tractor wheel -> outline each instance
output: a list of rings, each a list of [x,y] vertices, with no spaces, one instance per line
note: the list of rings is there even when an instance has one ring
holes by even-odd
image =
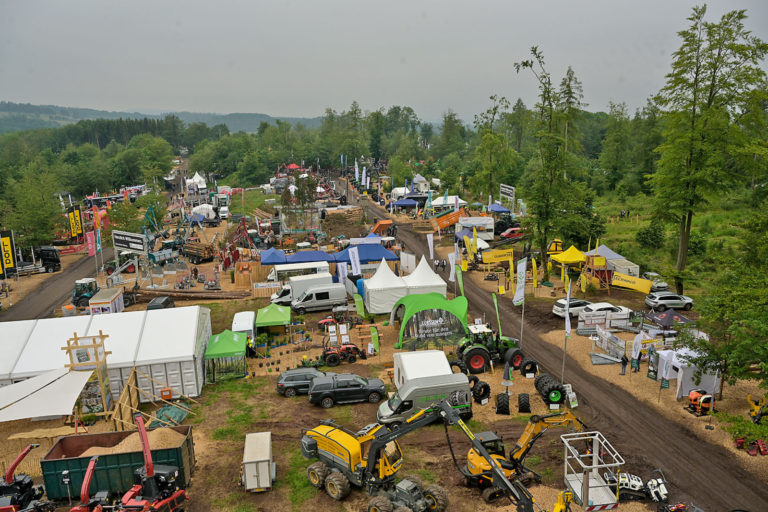
[[[476,347],[471,349],[464,354],[464,361],[470,373],[475,374],[483,373],[489,366],[490,361],[489,352],[485,349],[480,347]]]
[[[369,394],[367,399],[369,403],[378,403],[381,399],[381,395],[377,392],[373,392]]]
[[[482,491],[482,496],[485,501],[490,504],[495,502],[502,498],[505,494],[503,490],[497,487],[489,487]]]
[[[400,506],[393,511],[396,512],[412,512],[414,511],[410,508],[406,506]]]
[[[446,511],[448,506],[448,495],[446,491],[443,487],[436,485],[429,485],[424,491],[424,495],[427,505],[426,510],[440,512]]]
[[[330,354],[325,357],[325,364],[330,367],[334,367],[339,365],[340,363],[340,358],[338,354]]]
[[[537,374],[538,366],[536,361],[532,359],[525,358],[520,365],[520,373],[524,376],[530,373]]]
[[[390,500],[384,496],[375,496],[370,500],[368,505],[367,512],[393,512],[394,507]]]
[[[518,413],[531,413],[530,402],[530,398],[529,394],[525,393],[518,394]]]
[[[468,373],[466,364],[463,361],[459,360],[453,360],[449,362],[451,369],[455,373],[456,373],[455,369],[457,368],[458,369],[458,373],[462,373],[466,374]]]
[[[473,396],[476,402],[480,403],[484,400],[490,397],[491,391],[490,385],[487,382],[481,381],[473,388]]]
[[[345,498],[350,492],[351,488],[349,480],[341,472],[333,472],[325,478],[325,489],[329,496],[335,500],[339,501]]]
[[[291,387],[285,389],[285,397],[292,398],[296,396],[296,389]]]
[[[319,461],[314,463],[308,467],[307,472],[308,479],[311,485],[317,488],[322,488],[329,471],[326,465],[322,462]]]
[[[78,301],[77,306],[81,308],[87,308],[89,305],[89,298],[85,297],[81,297]]]
[[[351,364],[356,362],[357,359],[355,355],[353,354],[349,354],[347,357],[347,362]]]
[[[475,375],[470,375],[469,374],[468,379],[470,386],[470,388],[471,390],[475,388],[473,387],[478,383],[480,379]]]
[[[496,414],[508,415],[510,414],[509,401],[509,395],[505,393],[500,393],[496,395]]]
[[[424,488],[425,488],[423,482],[420,478],[416,476],[411,474],[408,474],[403,476],[401,480],[406,480],[410,481],[416,485],[421,492],[423,492]]]
[[[561,404],[565,397],[565,393],[564,389],[562,385],[558,383],[553,383],[545,388],[542,395],[547,403],[554,404]]]
[[[326,397],[321,400],[321,405],[322,407],[328,409],[334,406],[334,400],[330,397]]]
[[[524,358],[522,350],[518,348],[510,348],[505,351],[504,357],[504,362],[509,364],[512,368],[517,369],[519,368]]]

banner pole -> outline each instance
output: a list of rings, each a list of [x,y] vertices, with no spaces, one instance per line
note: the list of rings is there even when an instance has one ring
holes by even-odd
[[[523,348],[523,336],[524,318],[525,306],[525,302],[524,300],[522,306],[521,319],[520,340],[519,344],[521,349]]]
[[[568,338],[567,333],[564,338],[563,355],[561,371],[561,384],[564,384],[564,376],[565,362],[567,350],[567,342]],[[567,311],[566,314],[570,314]]]

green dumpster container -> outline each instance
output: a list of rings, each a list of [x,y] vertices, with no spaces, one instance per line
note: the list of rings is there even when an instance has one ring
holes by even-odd
[[[72,497],[79,497],[83,479],[91,457],[80,455],[93,446],[106,447],[114,446],[136,431],[120,431],[60,437],[41,461],[41,466],[46,493],[50,500],[68,499],[68,488],[61,483],[62,472],[68,469],[71,480],[70,491]],[[123,493],[129,490],[133,484],[133,472],[144,465],[143,454],[140,450],[135,452],[100,455],[90,488],[91,495],[101,490]],[[175,447],[151,450],[154,465],[170,465],[179,467],[178,486],[185,489],[190,482],[195,463],[194,446],[191,426],[183,425],[170,428],[183,435],[184,439]]]

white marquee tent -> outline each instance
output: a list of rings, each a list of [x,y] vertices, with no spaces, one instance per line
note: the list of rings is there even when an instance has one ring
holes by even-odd
[[[62,348],[75,332],[80,336],[106,334],[105,348],[112,353],[106,357],[111,389],[116,398],[121,391],[134,365],[147,378],[139,375],[138,384],[143,391],[159,396],[161,388],[170,387],[175,397],[181,395],[198,396],[205,381],[204,370],[204,354],[211,331],[210,310],[199,306],[117,313],[108,315],[82,316],[0,323],[0,332],[14,334],[0,337],[0,350],[5,356],[0,364],[0,386],[37,376],[49,371],[63,368],[69,362],[67,354]],[[142,401],[149,401],[149,396],[141,394]]]
[[[366,308],[369,312],[374,314],[385,313],[390,313],[396,302],[400,299],[408,294],[408,288],[404,280],[398,276],[397,277],[383,258],[375,274],[364,282],[364,296]]]
[[[449,195],[446,200],[445,196],[440,196],[432,200],[432,207],[438,208],[443,207],[449,207],[453,208],[456,204],[456,200],[457,196],[453,195]],[[467,201],[464,200],[459,197],[458,200],[458,204],[460,207],[468,205]]]
[[[435,292],[439,293],[445,296],[447,291],[447,285],[443,279],[433,271],[429,264],[423,255],[421,259],[414,271],[409,275],[403,278],[407,286],[409,295],[414,294],[421,294]]]

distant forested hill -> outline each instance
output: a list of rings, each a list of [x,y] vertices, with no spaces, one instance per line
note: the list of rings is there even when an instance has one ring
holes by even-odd
[[[261,122],[275,123],[277,119],[294,124],[302,124],[309,128],[319,127],[323,121],[321,117],[310,118],[278,117],[257,113],[234,113],[228,114],[181,112],[169,112],[161,114],[148,114],[137,112],[120,112],[81,108],[75,108],[50,105],[34,105],[0,101],[0,134],[23,130],[43,128],[51,128],[75,123],[81,120],[98,119],[139,119],[143,118],[160,119],[169,114],[175,115],[187,124],[201,122],[211,126],[225,123],[231,132],[256,132]]]

